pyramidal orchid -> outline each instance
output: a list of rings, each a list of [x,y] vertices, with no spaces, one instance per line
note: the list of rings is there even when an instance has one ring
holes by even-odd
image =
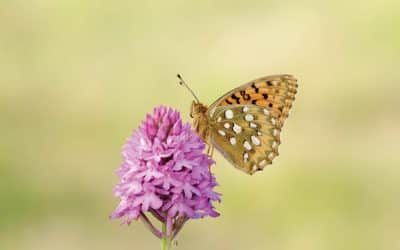
[[[123,224],[129,224],[134,220],[140,219],[150,230],[156,236],[162,240],[162,249],[170,249],[171,243],[186,222],[191,219],[202,218],[206,216],[215,217],[219,215],[214,208],[212,202],[220,200],[220,195],[213,190],[217,185],[215,178],[210,171],[210,166],[215,162],[203,153],[205,145],[189,124],[183,124],[178,111],[162,106],[155,108],[152,115],[147,115],[146,119],[127,141],[122,150],[123,162],[117,172],[120,181],[114,189],[114,194],[121,201],[110,217],[114,219],[123,218]],[[154,225],[155,220],[161,221],[161,229]]]

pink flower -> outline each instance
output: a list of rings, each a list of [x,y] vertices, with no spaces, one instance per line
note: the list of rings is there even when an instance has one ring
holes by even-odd
[[[215,210],[212,204],[213,201],[220,201],[220,195],[213,190],[217,184],[213,175],[210,171],[210,166],[215,162],[203,153],[205,145],[189,124],[183,124],[179,112],[162,106],[154,109],[153,115],[147,115],[146,119],[127,141],[123,148],[122,153],[124,160],[117,172],[121,182],[114,188],[114,195],[120,199],[119,204],[110,217],[114,219],[125,217],[123,223],[128,223],[142,216],[147,212],[155,214],[165,223],[183,222],[190,218],[194,219],[209,216],[215,217],[219,215]],[[179,230],[182,225],[173,225],[167,225],[173,230]]]

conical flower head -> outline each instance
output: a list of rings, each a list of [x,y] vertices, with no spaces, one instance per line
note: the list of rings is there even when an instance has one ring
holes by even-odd
[[[205,145],[189,124],[183,124],[178,112],[169,108],[161,106],[154,109],[153,115],[147,115],[146,119],[127,141],[123,148],[122,153],[124,160],[117,172],[121,182],[114,188],[114,194],[120,199],[120,203],[112,214],[112,218],[125,217],[124,222],[129,223],[140,216],[140,214],[152,210],[166,219],[177,218],[200,218],[206,216],[219,216],[212,205],[212,201],[220,201],[220,195],[213,190],[217,183],[209,168],[214,162],[204,153]]]

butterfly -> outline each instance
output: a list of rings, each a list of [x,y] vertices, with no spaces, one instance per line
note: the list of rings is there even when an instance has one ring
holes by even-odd
[[[251,175],[272,163],[273,159],[279,155],[278,148],[281,142],[280,137],[281,130],[292,106],[298,88],[297,79],[290,75],[285,74],[281,75],[275,75],[258,78],[230,91],[222,96],[208,107],[202,104],[178,73],[180,84],[183,85],[191,92],[195,99],[192,103],[190,115],[194,120],[193,127],[202,139],[208,146],[208,152],[212,156],[214,147],[235,167]]]

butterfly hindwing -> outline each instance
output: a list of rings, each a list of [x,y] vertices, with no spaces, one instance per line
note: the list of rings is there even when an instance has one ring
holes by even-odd
[[[216,107],[209,120],[210,138],[212,145],[219,151],[237,168],[247,173],[252,174],[257,171],[263,169],[266,165],[271,164],[273,159],[278,155],[278,147],[280,143],[280,129],[277,118],[267,109],[263,107],[254,105],[227,105]]]
[[[210,112],[213,112],[215,108],[220,106],[241,105],[254,105],[263,107],[269,110],[272,116],[276,117],[278,122],[278,126],[282,127],[286,118],[288,117],[290,109],[295,98],[295,94],[297,93],[297,79],[290,75],[274,75],[256,79],[250,82],[230,91],[220,98],[210,106]]]

